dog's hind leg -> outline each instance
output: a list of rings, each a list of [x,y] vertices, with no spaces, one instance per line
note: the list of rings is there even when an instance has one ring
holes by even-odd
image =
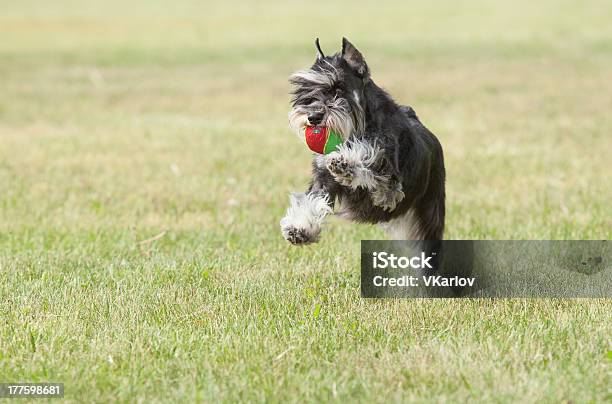
[[[436,199],[415,206],[413,210],[413,225],[411,232],[413,238],[423,240],[441,240],[443,236],[444,228],[445,213],[444,200]]]
[[[393,211],[397,205],[399,203],[406,197],[402,189],[402,184],[394,178],[390,178],[389,180],[383,181],[379,181],[377,188],[371,190],[371,196],[373,204],[388,211]]]
[[[403,215],[381,225],[391,240],[442,240],[444,228],[444,201],[435,201],[426,205],[418,205],[411,209]]]
[[[424,194],[414,205],[413,209],[415,222],[414,233],[419,239],[426,240],[442,240],[444,231],[445,221],[445,200],[446,196],[445,187],[445,171],[441,147],[438,146],[436,153],[436,158],[431,170],[427,189]]]
[[[444,231],[445,217],[445,202],[444,179],[443,174],[438,178],[434,178],[424,195],[418,199],[407,213],[383,225],[388,234],[392,239],[425,240],[442,240]]]

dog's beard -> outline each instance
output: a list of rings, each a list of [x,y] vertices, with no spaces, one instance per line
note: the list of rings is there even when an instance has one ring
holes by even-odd
[[[352,136],[357,136],[363,133],[364,123],[360,106],[358,113],[352,113],[347,101],[342,98],[338,98],[329,105],[322,108],[324,111],[324,118],[322,122],[317,125],[321,126],[325,126],[341,136],[344,141],[348,140]],[[311,106],[307,107],[297,105],[289,112],[289,123],[290,127],[299,138],[303,138],[305,127],[309,125],[308,118]]]

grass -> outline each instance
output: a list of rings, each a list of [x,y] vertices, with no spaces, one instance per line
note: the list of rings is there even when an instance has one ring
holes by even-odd
[[[555,401],[594,402],[610,399],[610,300],[366,300],[359,298],[359,240],[384,237],[380,229],[331,220],[320,245],[295,249],[282,240],[278,227],[290,191],[302,190],[308,181],[309,152],[287,129],[288,73],[309,64],[314,57],[313,38],[319,35],[328,53],[339,48],[340,36],[347,35],[366,55],[375,79],[401,101],[412,105],[445,146],[448,175],[447,237],[463,239],[609,239],[612,227],[612,193],[609,182],[612,33],[609,2],[554,2],[435,4],[330,2],[309,5],[306,15],[297,3],[156,2],[73,2],[66,0],[45,4],[37,2],[3,2],[0,18],[0,285],[0,381],[64,381],[68,401],[415,401]]]

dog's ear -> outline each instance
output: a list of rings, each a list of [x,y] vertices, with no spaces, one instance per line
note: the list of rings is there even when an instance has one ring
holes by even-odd
[[[319,38],[316,38],[315,43],[315,44],[317,51],[317,59],[321,59],[324,58],[324,54],[320,46],[319,42]]]
[[[343,37],[342,42],[342,49],[341,56],[358,75],[363,78],[367,79],[369,75],[369,70],[367,65],[363,56],[347,39]]]

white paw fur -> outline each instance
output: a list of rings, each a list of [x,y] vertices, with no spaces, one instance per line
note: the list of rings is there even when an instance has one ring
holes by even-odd
[[[293,244],[299,245],[312,243],[317,241],[320,233],[322,224],[326,215],[332,212],[327,196],[315,194],[292,194],[290,197],[290,205],[285,216],[280,222],[281,231],[285,239]]]

